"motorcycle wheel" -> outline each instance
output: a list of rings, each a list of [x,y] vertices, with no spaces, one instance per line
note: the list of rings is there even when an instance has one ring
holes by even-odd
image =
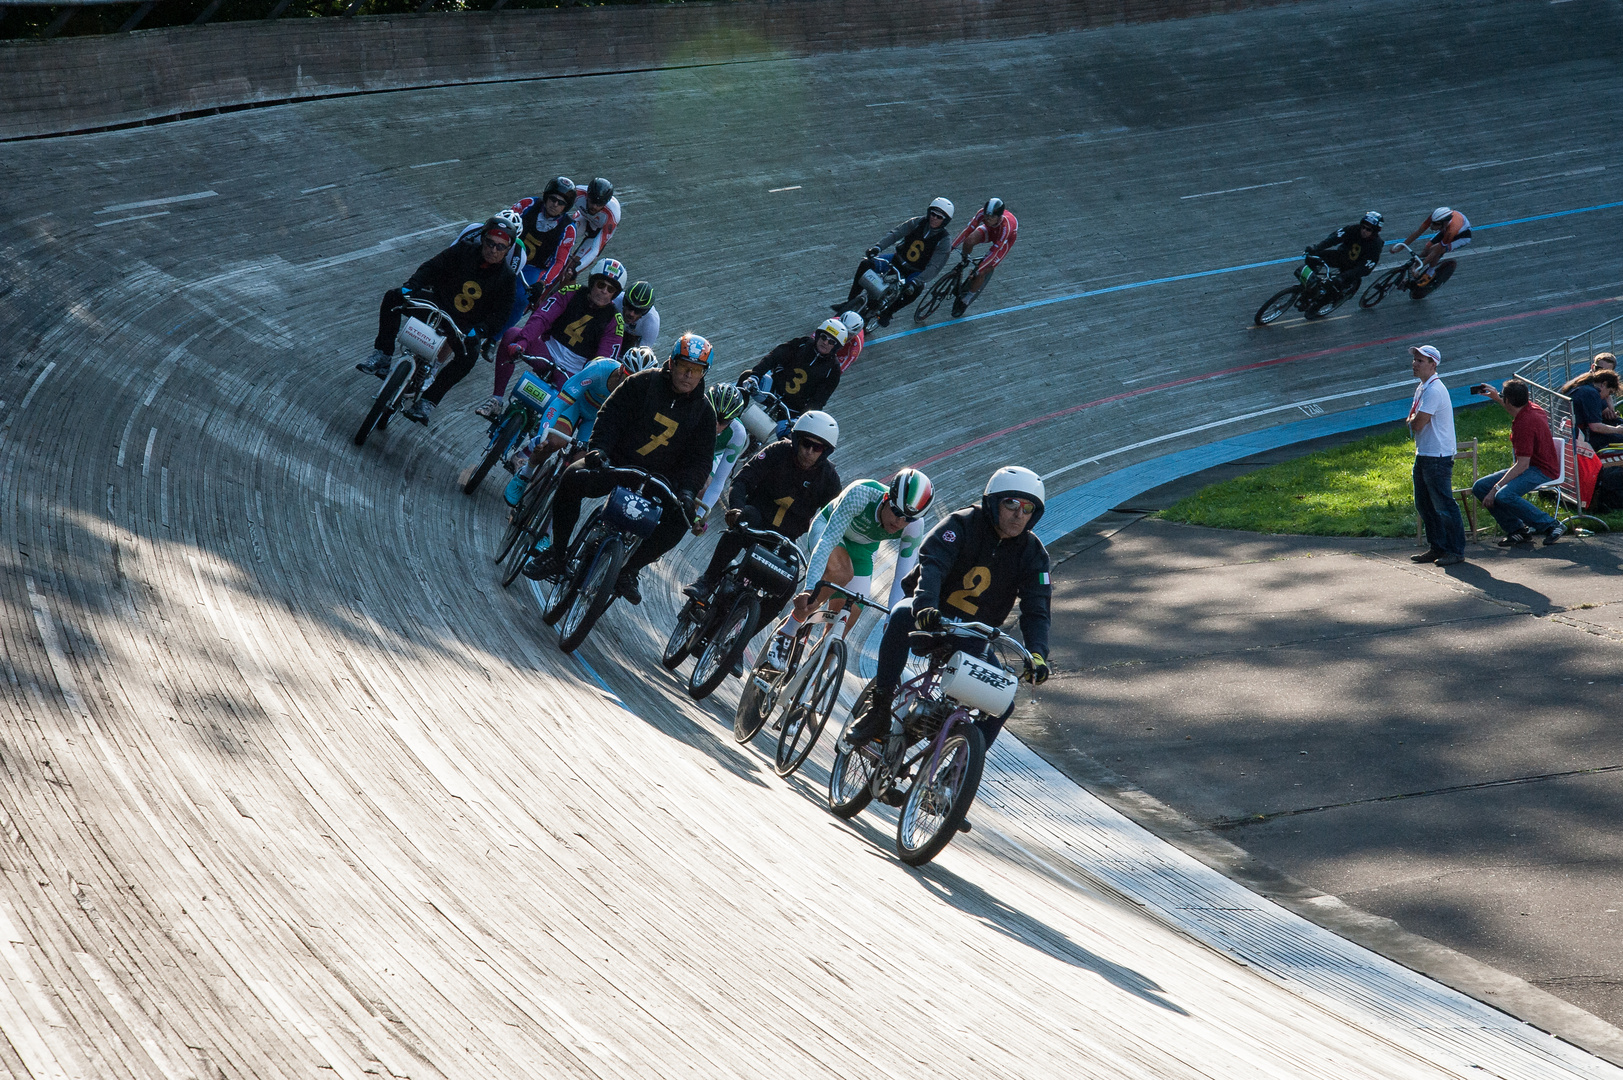
[[[409,364],[396,364],[372,403],[369,410],[353,438],[354,445],[362,446],[375,428],[381,426],[380,421],[386,420],[391,404],[410,375],[412,369]]]
[[[523,432],[526,419],[523,409],[519,407],[510,410],[502,419],[485,454],[461,489],[465,495],[471,495],[496,463],[504,456]]]
[[[833,640],[819,671],[809,680],[800,700],[790,706],[783,719],[775,759],[775,770],[780,777],[792,775],[804,762],[814,748],[838,699],[846,667],[847,654],[844,640]]]
[[[661,663],[667,670],[674,671],[689,654],[694,640],[704,625],[694,602],[690,599],[678,613],[677,620],[668,639],[661,657]]]
[[[561,651],[571,653],[583,643],[600,617],[613,601],[615,584],[626,557],[622,539],[616,534],[611,534],[603,540],[583,574],[583,578],[562,621],[559,644]]]
[[[723,618],[719,620],[716,632],[711,635],[696,660],[687,688],[691,699],[701,700],[710,695],[728,675],[742,653],[759,614],[760,598],[752,592],[742,592]]]
[[[1282,315],[1293,308],[1302,291],[1302,286],[1296,285],[1277,293],[1258,309],[1254,317],[1255,326],[1266,325],[1276,320]]]
[[[983,772],[986,750],[983,732],[972,723],[960,723],[945,741],[933,771],[921,771],[909,791],[900,813],[896,840],[898,856],[908,865],[921,866],[931,861],[952,839],[973,801]]]
[[[1344,301],[1346,297],[1337,293],[1321,294],[1309,307],[1304,310],[1304,317],[1311,320],[1324,318],[1338,308]]]

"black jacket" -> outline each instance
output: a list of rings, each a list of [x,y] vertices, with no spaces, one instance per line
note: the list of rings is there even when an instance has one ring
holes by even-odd
[[[920,550],[918,577],[912,593],[914,611],[929,607],[937,608],[944,618],[979,621],[997,627],[1008,617],[1017,599],[1020,604],[1020,629],[1027,650],[1047,657],[1049,646],[1050,604],[1049,559],[1043,543],[1029,530],[1014,539],[999,538],[986,512],[979,505],[958,510],[936,525],[926,536]]]
[[[676,394],[667,370],[650,368],[626,377],[599,409],[588,447],[603,454],[612,466],[638,468],[658,475],[680,494],[698,492],[709,479],[716,434],[716,415],[706,396],[703,380],[688,394]]]
[[[482,264],[481,231],[469,241],[459,241],[422,264],[405,285],[411,291],[432,291],[434,302],[449,314],[461,331],[479,329],[487,340],[501,335],[514,302],[516,275],[505,258],[490,266]]]
[[[793,539],[805,534],[814,515],[841,492],[842,484],[833,464],[823,455],[810,470],[801,470],[793,463],[796,453],[792,440],[785,438],[764,448],[739,469],[729,489],[728,506],[737,509],[753,507],[760,513],[760,526]]]
[[[752,375],[758,379],[770,373],[773,379],[772,390],[794,414],[823,409],[839,383],[842,372],[834,349],[826,358],[816,352],[813,335],[809,335],[781,344],[741,375],[739,381]]]
[[[1324,258],[1327,264],[1338,270],[1351,272],[1360,277],[1367,275],[1375,268],[1381,256],[1384,245],[1379,233],[1368,241],[1363,239],[1359,222],[1337,230],[1318,244],[1308,249],[1311,253]]]

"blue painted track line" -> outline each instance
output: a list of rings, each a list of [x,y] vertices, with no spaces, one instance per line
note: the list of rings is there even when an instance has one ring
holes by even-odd
[[[1410,399],[1398,399],[1284,424],[1180,451],[1128,466],[1062,492],[1049,500],[1036,534],[1046,543],[1052,543],[1146,491],[1197,472],[1267,451],[1326,436],[1403,421],[1408,414]],[[1471,395],[1467,386],[1450,391],[1454,408],[1484,400]]]
[[[1139,281],[1063,295],[1004,308],[981,312],[887,335],[868,344],[876,344],[964,323],[1081,299],[1164,284],[1234,273],[1252,269],[1297,262],[1301,255]],[[1474,226],[1473,232],[1623,207],[1623,200]]]

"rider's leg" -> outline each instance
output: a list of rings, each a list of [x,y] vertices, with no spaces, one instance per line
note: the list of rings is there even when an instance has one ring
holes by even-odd
[[[702,575],[690,588],[700,596],[708,595],[722,576],[726,567],[749,543],[748,538],[736,530],[728,529],[720,536],[710,559]]]
[[[385,294],[380,306],[378,331],[374,344],[375,350],[388,354],[392,354],[402,319],[402,310],[404,299],[402,289],[393,289]]]
[[[878,650],[877,667],[869,708],[848,733],[848,741],[853,746],[886,733],[890,730],[891,705],[905,667],[909,651],[908,635],[915,629],[912,599],[908,598],[893,607],[887,619]]]
[[[458,341],[453,338],[452,356],[448,362],[443,366],[430,387],[422,395],[423,399],[437,406],[448,391],[455,387],[472,369],[477,358],[477,346],[473,341],[467,340]]]
[[[822,580],[842,587],[847,586],[852,582],[854,576],[852,556],[842,543],[834,547],[822,573]],[[814,595],[805,609],[797,602],[795,610],[786,622],[781,632],[790,637],[797,631],[806,615],[817,606],[822,598]],[[814,521],[813,532],[821,533]],[[808,588],[815,586],[817,582],[808,582]],[[815,549],[816,540],[812,539],[812,545]]]
[[[559,480],[558,488],[552,507],[553,549],[560,553],[566,550],[579,518],[581,503],[587,498],[607,496],[615,485],[615,479],[605,471],[589,469],[579,462],[565,469]]]

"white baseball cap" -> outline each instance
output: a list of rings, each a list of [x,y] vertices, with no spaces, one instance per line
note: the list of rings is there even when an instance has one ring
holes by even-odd
[[[1428,359],[1435,364],[1440,364],[1441,360],[1441,356],[1439,352],[1435,347],[1427,345],[1428,346],[1411,347],[1410,352],[1422,358]]]

